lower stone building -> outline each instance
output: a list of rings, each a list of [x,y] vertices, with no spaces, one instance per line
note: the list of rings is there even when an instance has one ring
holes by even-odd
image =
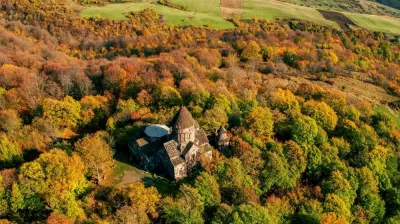
[[[148,125],[142,134],[143,137],[136,140],[130,143],[129,148],[131,153],[144,169],[149,171],[162,170],[166,171],[168,177],[172,179],[178,180],[186,177],[191,170],[198,164],[201,156],[212,158],[212,148],[204,131],[194,119],[186,107],[182,107],[173,120],[172,127],[170,128],[165,125]]]

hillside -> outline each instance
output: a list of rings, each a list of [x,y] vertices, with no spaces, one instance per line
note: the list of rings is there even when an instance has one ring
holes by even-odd
[[[234,24],[224,19],[253,19],[255,18],[268,20],[283,19],[297,19],[309,21],[322,25],[328,25],[338,29],[343,28],[348,28],[344,21],[338,17],[325,18],[318,10],[320,9],[340,11],[341,17],[347,17],[352,23],[354,27],[361,27],[373,31],[386,32],[392,34],[400,34],[400,18],[395,18],[400,15],[398,10],[380,5],[375,3],[367,2],[368,6],[363,7],[359,5],[355,8],[354,4],[340,5],[338,1],[337,3],[324,5],[319,2],[307,1],[307,4],[297,1],[292,1],[286,2],[274,0],[253,0],[223,1],[215,0],[195,1],[169,0],[167,4],[163,4],[153,1],[141,1],[134,3],[112,4],[87,8],[81,11],[81,16],[86,17],[91,17],[95,16],[112,19],[123,19],[125,14],[131,11],[137,11],[146,8],[152,8],[162,15],[169,24],[188,26],[188,25],[201,26],[207,25],[212,28],[223,29],[232,29]]]
[[[400,17],[400,11],[394,8],[390,4],[386,5],[378,4],[374,2],[367,0],[333,0],[335,1],[327,0],[281,0],[281,1],[315,8],[335,11],[346,12],[364,14],[378,15],[382,15],[396,17]]]
[[[0,224],[46,223],[51,224],[266,224],[349,224],[398,224],[400,217],[400,39],[381,32],[370,32],[350,24],[351,12],[336,12],[269,0],[228,1],[222,0],[189,1],[175,0],[158,4],[141,1],[107,5],[103,0],[0,0]],[[336,25],[326,26],[331,20],[346,21]],[[385,18],[363,14],[371,20]],[[383,24],[375,22],[375,28],[385,29]],[[274,19],[285,13],[285,19]]]

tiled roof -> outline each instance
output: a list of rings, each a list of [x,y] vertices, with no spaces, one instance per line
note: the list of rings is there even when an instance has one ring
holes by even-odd
[[[176,158],[171,159],[171,163],[175,166],[179,165],[180,164],[185,163],[185,160],[183,158],[179,157],[174,157]]]
[[[202,154],[207,152],[212,151],[213,148],[212,148],[210,144],[206,144],[204,145],[203,145],[201,149],[202,151],[201,152]]]
[[[183,151],[182,155],[184,158],[189,151],[190,151],[193,146],[193,142],[189,142],[186,146],[184,150]]]
[[[143,138],[139,138],[141,139],[137,139],[136,142],[139,147],[142,147],[148,144],[148,142]]]
[[[171,140],[169,141],[165,143],[164,142],[164,147],[170,159],[172,159],[179,156],[180,154],[180,153],[177,148],[178,146],[177,142],[173,140]]]
[[[208,143],[209,141],[204,131],[205,130],[200,129],[198,130],[196,130],[195,137],[199,142],[199,145],[202,145]]]

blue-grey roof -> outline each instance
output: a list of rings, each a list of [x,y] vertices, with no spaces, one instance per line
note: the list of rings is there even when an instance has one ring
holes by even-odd
[[[145,130],[145,134],[150,137],[155,138],[159,138],[165,136],[169,134],[169,127],[165,126],[167,125],[154,124],[156,125],[151,125],[146,128]]]

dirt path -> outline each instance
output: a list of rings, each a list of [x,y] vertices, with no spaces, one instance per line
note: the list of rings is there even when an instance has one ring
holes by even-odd
[[[133,170],[125,170],[124,173],[123,177],[120,183],[118,184],[123,185],[133,183],[141,180],[145,175],[145,174],[135,169],[131,169]]]
[[[229,19],[233,18],[236,19],[240,19],[243,11],[242,8],[243,0],[220,0],[220,4],[221,14],[224,19]]]

